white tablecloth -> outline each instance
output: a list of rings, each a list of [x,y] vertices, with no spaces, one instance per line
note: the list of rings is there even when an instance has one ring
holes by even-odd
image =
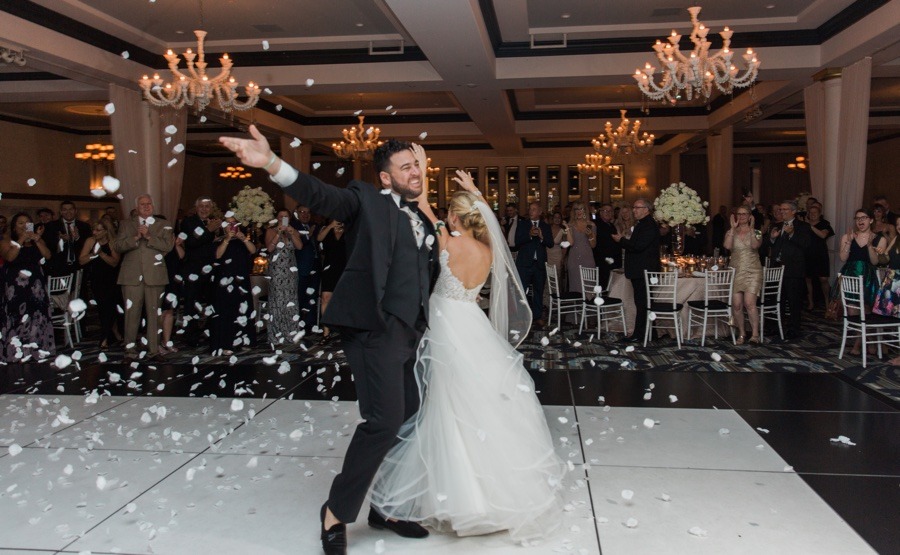
[[[609,296],[622,299],[625,311],[625,319],[629,334],[633,333],[635,318],[635,310],[633,292],[631,281],[625,277],[622,270],[613,270],[610,285]],[[682,332],[686,334],[689,315],[689,310],[687,306],[687,300],[704,300],[704,277],[685,277],[679,276],[677,284],[677,302],[685,305],[681,312],[681,320]],[[719,336],[728,335],[727,326],[723,320],[719,320]],[[700,326],[694,325],[691,331],[693,337],[699,337],[700,331]],[[713,326],[710,322],[707,327],[707,335],[714,335],[715,331]]]

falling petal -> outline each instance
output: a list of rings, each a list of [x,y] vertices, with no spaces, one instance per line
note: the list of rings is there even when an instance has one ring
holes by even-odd
[[[354,116],[358,116],[364,111],[362,110],[357,110],[353,113]]]
[[[264,50],[268,50],[269,48],[269,43],[267,40],[263,40],[262,43],[262,47]]]
[[[688,531],[691,535],[699,537],[707,537],[707,531],[699,527],[696,526],[691,528]]]
[[[108,115],[112,115],[115,111],[115,107],[114,103],[109,102],[111,103],[107,103],[104,107],[104,112]]]
[[[306,86],[307,88],[312,87],[315,81],[311,78],[308,78],[306,81]]]
[[[629,528],[635,528],[639,525],[637,519],[633,518],[630,518],[625,522],[625,526]]]
[[[8,447],[8,451],[10,455],[14,457],[21,453],[23,449],[22,448],[22,447],[17,444],[14,443]]]
[[[276,111],[280,111],[279,112],[283,110],[283,106],[280,104],[275,105]]]
[[[165,133],[169,135],[173,135],[178,132],[177,131],[177,127],[174,125],[168,125],[164,130]]]
[[[655,425],[655,421],[653,419],[647,418],[643,420],[643,426],[648,429],[652,429]]]
[[[31,187],[35,186],[36,184],[36,180],[33,178],[29,178],[27,181],[28,186]]]
[[[633,498],[634,494],[635,493],[631,490],[625,489],[626,490],[622,490],[621,495],[624,500],[629,501]]]
[[[102,182],[102,190],[110,194],[115,194],[119,190],[120,186],[120,182],[117,178],[108,175],[103,177]]]
[[[130,55],[129,51],[126,50],[121,52],[121,57],[124,59],[129,59]]]
[[[292,148],[296,148],[300,146],[302,142],[299,138],[295,137],[294,138],[290,145]]]
[[[418,135],[419,140],[424,141],[426,138],[428,134],[427,132],[423,132]]]

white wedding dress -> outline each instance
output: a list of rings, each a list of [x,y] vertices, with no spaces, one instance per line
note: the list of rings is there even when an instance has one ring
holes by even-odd
[[[416,371],[423,402],[419,413],[401,428],[399,443],[389,452],[376,477],[370,495],[371,504],[388,518],[421,522],[441,531],[451,531],[461,536],[478,535],[507,530],[515,541],[530,541],[546,537],[560,526],[563,508],[559,490],[566,466],[556,454],[543,411],[535,394],[533,381],[522,364],[522,355],[498,333],[475,300],[482,286],[468,289],[452,273],[448,265],[449,253],[440,253],[441,272],[430,300],[429,326],[419,347]]]

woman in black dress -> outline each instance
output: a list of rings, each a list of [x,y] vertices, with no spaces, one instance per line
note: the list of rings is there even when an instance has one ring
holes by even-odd
[[[323,256],[321,278],[321,289],[320,310],[323,315],[330,300],[337,282],[346,267],[346,242],[344,238],[344,227],[343,223],[333,219],[329,224],[319,232],[317,239],[320,243]],[[328,337],[330,331],[326,326],[323,330],[323,336]]]
[[[41,237],[34,230],[33,221],[27,213],[17,213],[11,220],[8,237],[0,241],[0,256],[5,260],[0,303],[0,362],[20,362],[29,359],[44,359],[56,353],[53,327],[50,315],[50,299],[41,261],[49,260],[51,253]]]
[[[79,256],[79,263],[85,270],[91,289],[92,297],[96,301],[100,320],[100,340],[99,347],[101,351],[107,351],[110,344],[115,341],[114,330],[117,318],[117,305],[121,304],[122,300],[120,288],[117,284],[120,254],[112,248],[115,238],[114,230],[107,220],[100,220],[92,226],[92,236],[86,239]]]
[[[214,284],[213,305],[214,311],[211,328],[211,347],[214,356],[222,355],[229,356],[242,347],[252,345],[255,341],[255,315],[251,291],[250,278],[253,256],[256,252],[256,247],[253,241],[240,230],[239,225],[233,217],[228,217],[225,231],[216,249],[216,261],[214,265]]]
[[[813,297],[813,290],[814,282],[818,280],[823,296],[823,300],[827,303],[830,296],[830,287],[829,283],[830,271],[829,255],[826,241],[835,234],[830,223],[822,217],[822,207],[821,203],[815,203],[808,208],[807,221],[811,225],[812,241],[810,248],[806,253],[807,310],[813,310],[814,306]]]
[[[164,355],[178,352],[171,338],[173,331],[176,312],[182,297],[181,293],[183,281],[181,274],[182,261],[185,256],[184,233],[180,233],[175,237],[174,248],[164,256],[168,278],[168,283],[165,287],[163,297],[160,303],[161,313],[159,319],[159,328],[162,332],[162,337],[159,347],[160,353]]]

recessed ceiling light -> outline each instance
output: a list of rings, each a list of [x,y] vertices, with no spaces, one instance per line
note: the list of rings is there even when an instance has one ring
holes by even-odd
[[[561,18],[564,19],[568,19],[572,16],[571,15],[570,13],[563,13],[562,15],[561,13]]]

